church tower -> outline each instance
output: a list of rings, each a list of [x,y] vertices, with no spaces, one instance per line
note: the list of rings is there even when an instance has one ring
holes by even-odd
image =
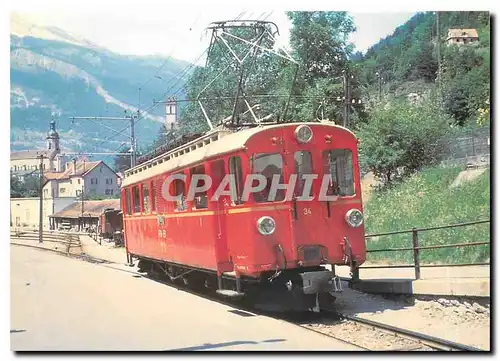
[[[59,139],[59,135],[56,130],[56,124],[54,120],[53,119],[50,123],[50,130],[47,137],[48,154],[50,167],[50,171],[56,171],[54,161],[56,157],[56,155],[60,153]]]
[[[178,128],[177,107],[177,103],[175,98],[173,97],[169,97],[166,103],[166,111],[165,126],[167,130],[171,130],[176,129]]]

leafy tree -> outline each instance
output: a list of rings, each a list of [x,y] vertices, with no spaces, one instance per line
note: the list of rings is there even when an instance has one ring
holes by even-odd
[[[11,174],[10,179],[10,196],[11,198],[15,198],[22,197],[23,195],[23,191],[24,191],[22,183],[19,179]]]
[[[349,34],[356,30],[352,18],[345,12],[312,12],[303,11],[299,12],[286,12],[292,23],[292,28],[290,31],[290,43],[296,57],[301,63],[303,71],[302,80],[309,85],[313,85],[318,78],[340,76],[342,70],[345,66],[348,58],[352,51],[352,46],[348,42],[348,38]]]
[[[423,43],[419,44],[419,49],[416,55],[415,60],[415,64],[413,74],[414,79],[422,79],[430,82],[435,80],[437,75],[438,65],[437,60],[433,56],[433,46],[428,41]]]
[[[29,197],[38,197],[40,194],[40,180],[39,176],[33,175],[27,175],[21,180],[11,174],[10,180],[11,192],[10,190],[11,197],[18,197],[22,198]]]
[[[114,157],[114,163],[115,171],[118,172],[123,172],[130,168],[131,159],[130,161],[130,155],[118,155]],[[130,146],[128,145],[123,145],[118,151],[118,153],[128,153],[130,150]]]
[[[359,132],[360,144],[360,156],[362,165],[371,171],[386,184],[391,184],[396,177],[413,173],[425,166],[433,164],[439,160],[438,140],[448,132],[450,119],[441,112],[436,104],[428,100],[418,105],[413,106],[405,102],[395,102],[389,106],[376,108],[371,114],[370,122],[362,124]]]
[[[479,52],[477,48],[467,47],[460,47],[454,46],[446,49],[444,53],[443,61],[444,67],[443,71],[444,99],[444,105],[447,113],[454,117],[457,124],[463,125],[471,118],[475,118],[478,109],[482,108],[486,101],[489,100],[490,78],[489,49]]]
[[[350,80],[350,88],[351,98],[360,99],[359,79],[360,73],[356,67],[352,67],[349,61],[352,51],[352,45],[348,41],[349,34],[355,30],[352,18],[346,12],[288,12],[287,14],[292,23],[292,27],[290,31],[290,43],[293,50],[292,54],[300,64],[300,70],[297,77],[294,89],[294,96],[290,112],[290,117],[296,120],[309,121],[316,119],[320,113],[322,117],[332,120],[337,120],[342,117],[344,92],[343,83],[343,72],[349,68],[349,74],[354,76]],[[349,108],[360,115],[363,108]]]
[[[444,104],[447,113],[453,117],[458,125],[464,125],[469,116],[468,101],[468,90],[463,83],[459,81],[456,81],[448,85],[448,89],[445,95]]]

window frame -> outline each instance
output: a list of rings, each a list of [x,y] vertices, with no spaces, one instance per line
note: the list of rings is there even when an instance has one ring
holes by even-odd
[[[145,213],[151,213],[150,204],[150,197],[151,199],[150,192],[149,184],[150,183],[146,182],[141,184],[141,188],[142,198],[141,196],[142,202],[142,212]],[[146,193],[145,191],[146,188]]]
[[[132,206],[132,210],[133,214],[140,214],[142,209],[141,202],[141,188],[139,184],[135,184],[137,185],[132,186],[132,199],[133,201]],[[136,201],[135,190],[137,190],[137,196],[138,204],[136,204]]]
[[[232,195],[235,191],[236,200],[231,199],[233,205],[240,205],[246,202],[242,200],[243,188],[244,190],[243,174],[243,170],[241,156],[237,155],[229,157],[228,162],[228,175],[235,175],[235,177],[230,177],[229,188]],[[234,164],[237,159],[239,161]]]
[[[127,215],[131,215],[132,213],[132,196],[131,187],[126,187],[125,190],[125,210]]]
[[[346,195],[332,193],[327,190],[327,195],[336,195],[340,198],[349,198],[356,197],[358,191],[356,186],[355,169],[354,152],[349,148],[334,148],[330,149],[325,149],[322,153],[322,162],[323,170],[324,174],[329,174],[332,176],[332,180],[334,181],[332,171],[331,173],[330,165],[331,159],[328,159],[328,163],[325,163],[325,155],[328,155],[330,158],[330,154],[335,151],[344,151],[344,158],[347,154],[348,160],[350,157],[350,165],[351,175],[350,173],[352,184],[352,194],[344,194]],[[348,166],[343,170],[345,175],[347,175]],[[343,179],[347,181],[347,177]],[[330,189],[330,186],[327,188]]]
[[[278,151],[273,152],[269,152],[253,153],[250,159],[250,170],[251,174],[262,174],[262,172],[255,172],[255,162],[257,159],[257,155],[259,158],[264,155],[270,156],[271,155],[278,155],[280,158],[280,178],[281,178],[280,182],[285,182],[285,158],[283,154]],[[269,197],[269,192],[263,200],[257,200],[254,192],[251,197],[255,203],[283,203],[286,199],[286,191],[283,189],[278,189],[276,195],[277,199],[278,197],[281,199],[269,201],[267,198]],[[270,184],[268,189],[270,192],[271,186]],[[262,171],[268,167],[266,165]]]
[[[301,197],[304,189],[305,181],[301,176],[307,174],[314,174],[314,168],[313,155],[311,151],[307,150],[298,150],[294,152],[294,158],[295,174],[297,174],[297,178],[294,191],[294,195],[297,197]],[[310,173],[299,171],[299,167],[303,165],[303,162],[299,164],[296,157],[298,153],[302,153],[300,158],[303,159],[304,152],[305,153],[309,154]],[[311,186],[310,192],[308,196],[312,197],[314,193],[313,190],[314,186]]]
[[[173,201],[174,208],[173,206],[174,212],[184,212],[188,210],[189,206],[188,206],[186,190],[187,186],[187,182],[182,180],[183,179],[174,179],[171,184],[171,185],[173,192],[173,196],[175,197],[179,195],[181,195],[177,193],[177,185],[182,183],[183,187],[183,193],[182,191],[183,197],[181,201]],[[174,174],[180,174],[184,175],[184,172],[178,172]],[[181,209],[180,205],[184,205]]]
[[[204,191],[204,192],[194,194],[194,199],[192,202],[192,210],[205,210],[209,208],[208,195],[208,191]],[[204,163],[198,165],[193,167],[189,169],[190,179],[192,183],[192,176],[195,175],[202,175],[200,174],[206,175],[206,168]],[[205,204],[200,207],[196,198],[198,194],[200,194],[204,195],[205,199]],[[202,172],[198,171],[202,170]]]
[[[156,183],[154,179],[149,182],[150,184],[150,189],[151,207],[151,213],[155,213],[157,210],[156,188]]]

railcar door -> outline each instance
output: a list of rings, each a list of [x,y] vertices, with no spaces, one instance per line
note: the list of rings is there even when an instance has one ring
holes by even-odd
[[[214,243],[217,268],[219,272],[229,272],[233,271],[233,265],[230,258],[230,254],[227,239],[226,223],[227,219],[226,214],[226,205],[230,203],[230,198],[227,196],[220,196],[218,200],[211,202],[211,206],[215,214],[213,218],[214,222],[215,238]],[[212,186],[208,195],[211,200],[216,190],[224,178],[226,173],[226,163],[223,158],[210,163],[210,171],[212,179]]]
[[[327,257],[327,251],[325,248],[325,234],[328,227],[328,222],[326,214],[326,209],[318,200],[321,183],[321,165],[318,160],[320,156],[314,144],[305,144],[298,147],[291,146],[286,153],[288,160],[289,183],[293,174],[297,176],[293,197],[291,204],[292,208],[292,224],[294,243],[294,249],[296,256],[296,260],[300,262],[304,265],[313,264],[317,264]]]

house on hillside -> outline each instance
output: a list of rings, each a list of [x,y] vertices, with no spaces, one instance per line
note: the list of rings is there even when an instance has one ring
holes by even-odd
[[[47,181],[43,188],[43,196],[52,198],[65,197],[79,197],[82,192],[87,196],[101,196],[111,198],[119,195],[119,176],[108,166],[102,161],[96,161],[90,162],[73,160],[73,162],[67,162],[64,172],[49,172],[44,174]]]
[[[476,29],[448,29],[448,35],[446,41],[447,45],[462,45],[476,43],[480,40],[479,39],[478,34]]]

